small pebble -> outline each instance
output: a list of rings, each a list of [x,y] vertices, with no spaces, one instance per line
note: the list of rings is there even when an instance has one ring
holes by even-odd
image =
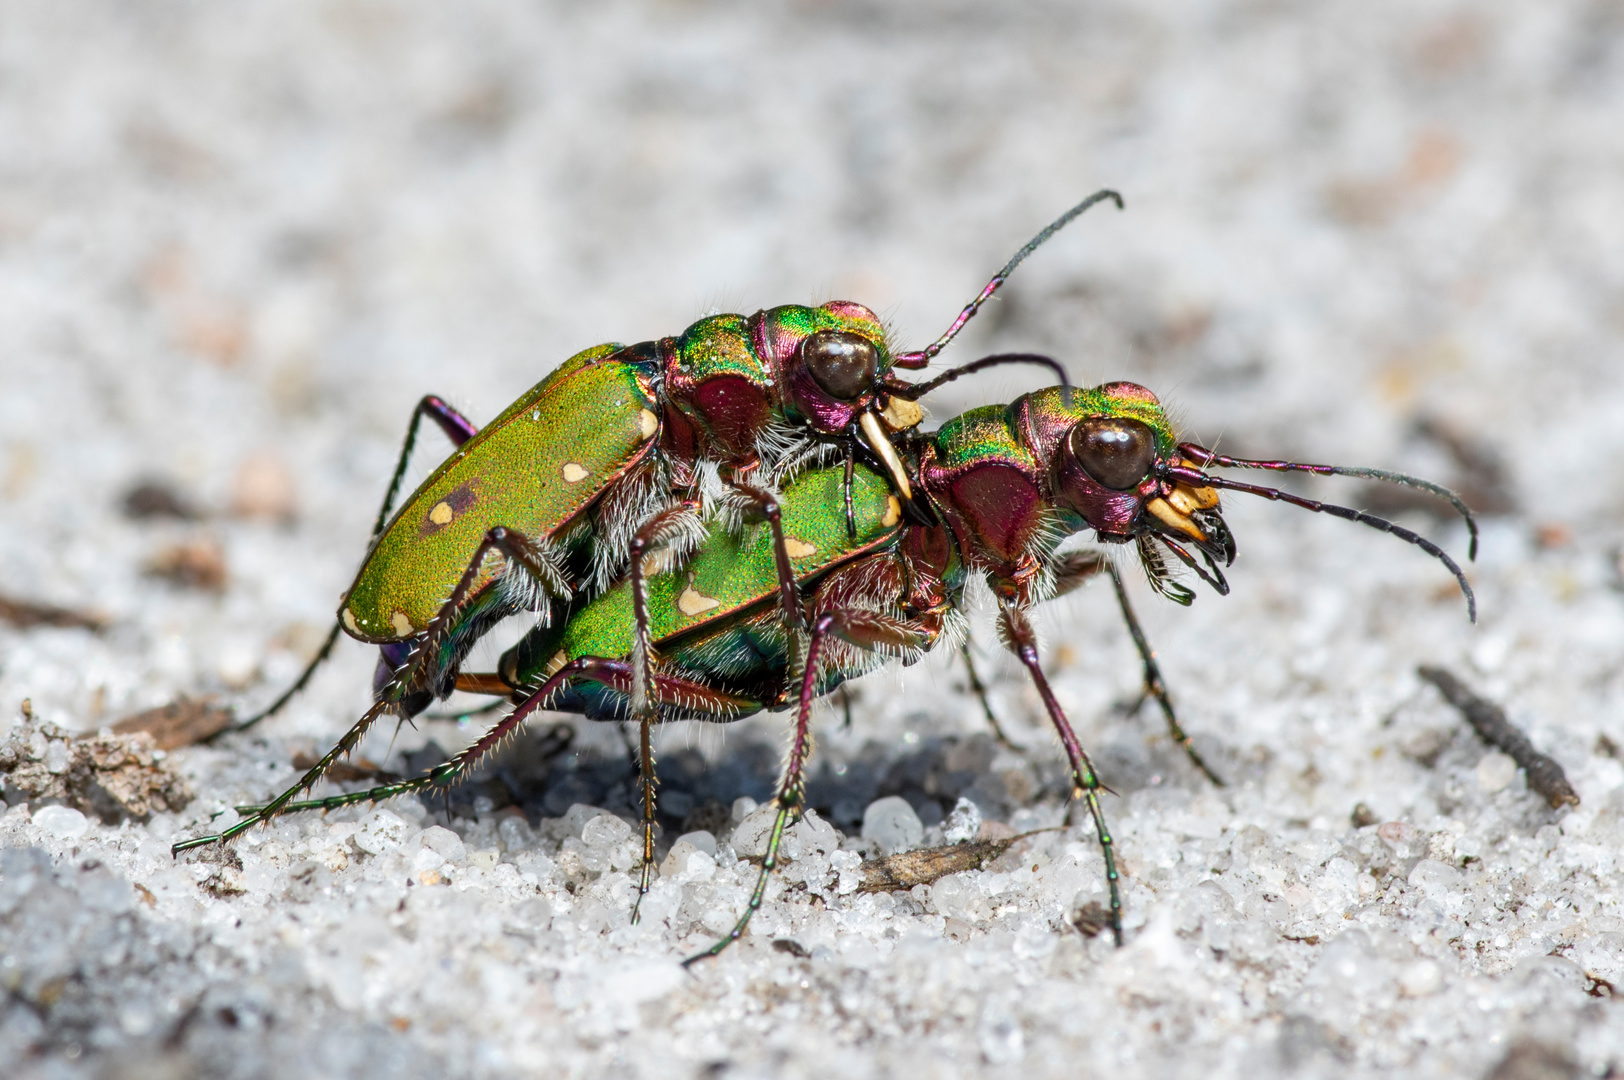
[[[974,802],[961,796],[943,824],[943,841],[948,844],[964,843],[975,839],[980,831],[982,820],[980,810]]]
[[[590,848],[607,847],[623,842],[632,835],[631,825],[616,815],[604,813],[591,819],[582,827],[581,838],[583,843]]]
[[[85,815],[75,809],[58,804],[41,808],[33,814],[32,820],[36,825],[47,833],[59,839],[74,839],[84,835],[88,831],[89,823]]]
[[[712,855],[683,838],[675,844],[659,867],[661,877],[682,880],[708,880],[715,874],[715,861]]]
[[[731,846],[738,855],[748,857],[765,855],[768,837],[777,813],[775,806],[760,806],[748,814],[735,829],[730,839]]]
[[[412,827],[402,818],[386,809],[379,809],[370,813],[360,822],[360,826],[354,836],[355,844],[362,850],[372,854],[380,854],[398,847],[405,841]]]
[[[570,806],[563,816],[571,832],[575,836],[580,837],[585,826],[589,821],[599,816],[610,813],[602,808],[577,803]]]
[[[440,826],[431,826],[423,831],[420,841],[423,848],[432,850],[448,862],[462,861],[466,854],[466,848],[463,841],[455,832]]]
[[[862,838],[877,842],[888,855],[917,848],[923,839],[924,827],[918,815],[907,801],[899,796],[889,796],[872,802],[865,811],[862,828]]]
[[[1475,771],[1476,781],[1481,790],[1489,794],[1497,793],[1510,785],[1517,775],[1518,767],[1514,759],[1503,753],[1494,751],[1485,755],[1478,764]]]
[[[1418,998],[1432,995],[1442,988],[1443,981],[1441,969],[1437,963],[1431,960],[1422,959],[1409,964],[1401,971],[1398,981],[1400,992],[1407,997]]]
[[[70,763],[70,758],[67,741],[58,739],[49,741],[44,757],[44,761],[47,771],[52,774],[60,774],[66,772]]]
[[[247,639],[235,638],[223,642],[216,656],[216,674],[224,685],[232,689],[244,689],[252,683],[259,673],[259,649]]]
[[[708,831],[702,830],[684,834],[677,839],[677,843],[687,842],[696,848],[712,856],[716,854],[717,844],[715,836]]]

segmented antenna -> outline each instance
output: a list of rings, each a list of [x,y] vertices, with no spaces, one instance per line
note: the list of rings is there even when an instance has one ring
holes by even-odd
[[[1296,496],[1279,490],[1207,474],[1195,469],[1182,466],[1164,466],[1159,471],[1164,478],[1196,486],[1204,486],[1247,493],[1363,524],[1390,534],[1421,549],[1441,562],[1454,576],[1467,601],[1470,621],[1476,623],[1476,608],[1475,595],[1462,570],[1454,560],[1437,545],[1416,533],[1383,518],[1350,508]]]
[[[935,341],[922,350],[899,354],[894,359],[895,366],[906,369],[921,369],[954,338],[983,305],[1004,283],[1015,268],[1056,233],[1097,203],[1108,199],[1115,202],[1119,210],[1125,207],[1120,193],[1102,188],[1069,210],[1045,228],[1017,252],[988,283],[977,297],[966,305],[947,331]]]
[[[1334,475],[1368,479],[1404,485],[1423,491],[1449,501],[1462,516],[1469,530],[1469,561],[1475,561],[1478,544],[1478,527],[1473,513],[1457,493],[1439,484],[1406,474],[1381,469],[1298,463],[1280,460],[1261,460],[1237,458],[1221,455],[1193,443],[1186,443],[1179,446],[1181,455],[1203,466],[1235,467],[1285,472],[1306,472],[1322,475]]]
[[[947,383],[969,374],[992,367],[1013,364],[1030,364],[1046,367],[1056,374],[1060,382],[1064,401],[1069,404],[1071,399],[1072,387],[1063,366],[1052,358],[1038,354],[1020,353],[1008,353],[988,356],[944,371],[936,377],[921,383],[907,384],[889,384],[890,395],[908,400],[915,400]]]

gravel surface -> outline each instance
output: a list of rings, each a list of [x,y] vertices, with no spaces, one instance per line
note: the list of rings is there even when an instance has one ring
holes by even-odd
[[[14,0],[0,20],[0,595],[0,767],[0,1060],[15,1077],[801,1076],[1597,1076],[1624,1069],[1624,760],[1624,182],[1624,9],[1614,0],[1531,3],[964,3],[243,2],[208,4]],[[1063,358],[1078,381],[1131,377],[1158,390],[1192,433],[1229,451],[1404,468],[1459,486],[1485,511],[1476,627],[1438,564],[1374,531],[1236,495],[1224,505],[1241,547],[1231,594],[1180,609],[1132,586],[1187,726],[1226,786],[1195,775],[1149,710],[1129,716],[1139,672],[1105,586],[1047,606],[1039,620],[1060,698],[1101,765],[1125,876],[1127,947],[1087,933],[1104,884],[1092,831],[1068,825],[1059,749],[981,603],[972,636],[1014,751],[996,744],[950,656],[859,682],[849,730],[835,707],[820,712],[815,805],[746,940],[688,973],[676,962],[724,928],[744,899],[784,736],[781,716],[663,734],[664,863],[639,925],[628,924],[634,857],[626,751],[614,727],[538,728],[454,801],[286,819],[220,853],[171,860],[168,846],[287,784],[297,755],[322,752],[367,704],[373,654],[351,642],[283,716],[209,747],[66,740],[187,696],[255,707],[285,687],[317,644],[355,567],[413,401],[437,391],[482,422],[579,347],[670,334],[704,313],[841,297],[869,303],[907,344],[930,340],[1019,243],[1083,193],[1121,189],[1128,211],[1096,210],[1030,261],[950,357],[1032,348]],[[1582,802],[1554,810],[1415,671],[1447,667],[1564,767]],[[1030,833],[987,860],[902,892],[864,892],[865,861],[943,842]],[[356,766],[414,770],[472,739],[486,719],[451,717],[367,741]],[[1306,480],[1292,490],[1388,512],[1463,556],[1465,530],[1423,505],[1349,482]],[[1035,385],[1020,373],[957,383],[929,402],[936,419]]]

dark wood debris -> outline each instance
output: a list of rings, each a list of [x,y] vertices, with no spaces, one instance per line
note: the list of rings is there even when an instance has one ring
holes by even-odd
[[[169,518],[188,521],[198,519],[201,515],[194,505],[172,486],[156,479],[148,479],[135,484],[122,498],[122,511],[127,518],[138,520],[158,518]]]
[[[1420,666],[1417,672],[1422,678],[1436,686],[1447,700],[1464,715],[1467,721],[1485,742],[1505,752],[1525,771],[1528,786],[1544,797],[1552,809],[1579,804],[1580,798],[1568,781],[1560,764],[1536,750],[1526,736],[1510,722],[1499,706],[1475,694],[1450,672],[1440,667]]]
[[[96,632],[104,628],[109,620],[103,615],[8,597],[0,595],[0,620],[22,629],[44,626],[87,629]]]
[[[922,884],[931,884],[949,874],[980,869],[1000,856],[1027,834],[1003,839],[983,840],[916,850],[868,860],[861,864],[859,892],[904,891]]]
[[[1109,910],[1097,901],[1090,901],[1070,911],[1068,922],[1085,937],[1093,938],[1111,927],[1111,918]]]

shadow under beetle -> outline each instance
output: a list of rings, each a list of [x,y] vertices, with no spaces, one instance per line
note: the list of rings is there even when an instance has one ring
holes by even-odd
[[[1220,512],[1219,490],[1245,492],[1371,525],[1423,549],[1453,572],[1476,619],[1471,589],[1459,567],[1432,542],[1376,516],[1212,474],[1216,466],[1351,475],[1408,484],[1448,499],[1465,515],[1476,548],[1475,522],[1458,496],[1426,481],[1380,470],[1231,458],[1177,439],[1156,396],[1131,382],[1076,390],[1064,385],[971,411],[925,435],[917,419],[867,435],[904,391],[872,379],[866,402],[829,432],[781,398],[762,422],[769,443],[790,422],[805,423],[846,463],[833,468],[825,448],[762,460],[769,488],[738,479],[738,462],[667,454],[664,438],[681,408],[656,342],[646,364],[609,345],[577,355],[480,433],[429,398],[416,415],[379,524],[380,535],[340,612],[351,635],[385,645],[375,705],[294,787],[220,834],[181,842],[175,851],[231,837],[280,813],[374,801],[453,782],[541,708],[641,723],[645,840],[640,900],[650,881],[654,787],[651,723],[680,719],[731,720],[765,709],[796,708],[796,726],[761,875],[734,930],[691,961],[716,954],[741,935],[765,893],[784,831],[802,810],[812,701],[893,658],[911,664],[934,647],[963,640],[963,592],[972,576],[986,579],[998,604],[1000,634],[1031,676],[1067,754],[1074,792],[1089,807],[1104,858],[1113,935],[1121,943],[1121,904],[1112,841],[1097,797],[1101,783],[1043,675],[1026,610],[1103,572],[1110,574],[1172,736],[1210,777],[1175,718],[1114,566],[1098,552],[1058,552],[1062,540],[1087,529],[1106,544],[1132,544],[1156,591],[1186,605],[1194,595],[1176,580],[1164,551],[1222,592],[1237,549]],[[463,752],[416,778],[331,798],[295,801],[383,715],[407,716],[456,688],[510,697],[517,708]],[[463,444],[384,526],[418,422],[430,414]],[[526,607],[545,616],[487,675],[458,671],[469,645],[499,619]],[[761,312],[743,324],[796,323],[798,372],[808,372],[806,345],[831,330],[818,319],[849,319],[855,304]],[[920,367],[960,328],[1021,258],[1069,216],[1024,248],[932,348],[913,355]],[[528,463],[522,477],[488,475],[491,456]],[[993,362],[1054,361],[1020,355],[953,369],[948,376]],[[490,503],[512,518],[492,524]]]

